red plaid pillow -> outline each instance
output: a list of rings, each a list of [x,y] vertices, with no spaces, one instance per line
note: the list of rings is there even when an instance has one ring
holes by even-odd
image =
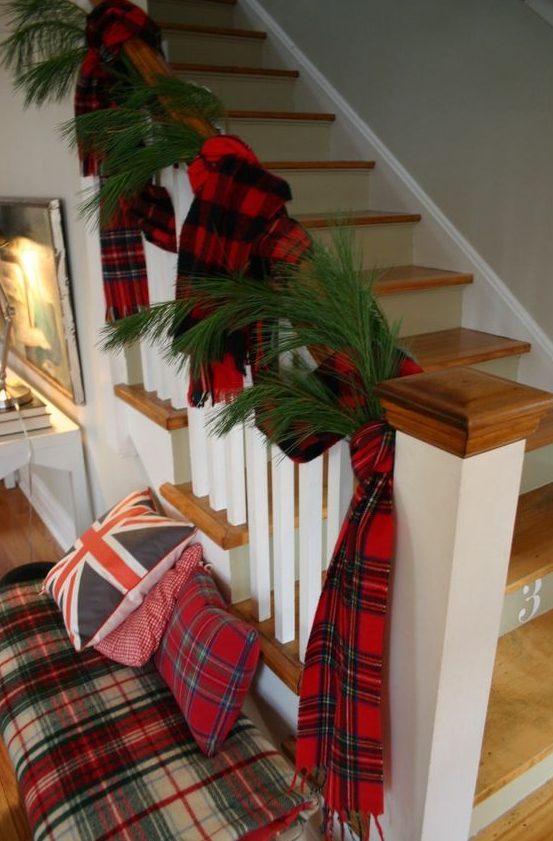
[[[144,666],[156,652],[180,594],[192,573],[202,561],[202,548],[200,544],[194,544],[186,549],[173,568],[164,574],[162,578],[145,597],[143,603],[119,626],[93,647],[108,658],[125,665],[137,667]]]
[[[192,734],[201,750],[208,756],[213,756],[221,746],[239,714],[254,675],[259,655],[258,633],[244,622],[228,613],[225,604],[209,574],[201,568],[193,572],[184,591],[181,595],[155,658],[157,667],[176,699]]]

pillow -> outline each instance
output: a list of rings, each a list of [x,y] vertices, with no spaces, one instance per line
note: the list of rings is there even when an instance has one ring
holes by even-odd
[[[193,571],[202,562],[202,548],[200,544],[193,544],[185,550],[172,569],[166,572],[161,579],[146,596],[141,604],[126,620],[93,647],[108,658],[125,665],[139,667],[145,665],[157,650],[178,598]]]
[[[42,592],[48,592],[60,608],[69,637],[76,650],[95,645],[122,623],[142,602],[144,597],[176,561],[195,533],[194,527],[158,514],[150,490],[130,494],[89,528],[77,541],[67,555],[54,566],[45,579]]]
[[[200,749],[208,756],[213,756],[223,743],[239,714],[254,675],[259,655],[259,642],[257,632],[248,624],[228,613],[225,604],[209,574],[201,568],[194,571],[179,599],[155,658],[157,668],[174,695],[189,728]]]

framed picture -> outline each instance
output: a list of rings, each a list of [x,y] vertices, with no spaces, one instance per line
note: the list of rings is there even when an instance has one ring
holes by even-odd
[[[15,311],[10,349],[15,356],[17,372],[24,376],[26,367],[42,377],[76,404],[85,403],[66,251],[60,200],[0,199],[0,281]]]

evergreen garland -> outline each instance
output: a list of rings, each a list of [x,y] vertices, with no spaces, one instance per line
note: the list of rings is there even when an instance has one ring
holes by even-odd
[[[181,116],[196,116],[211,122],[223,118],[224,109],[222,104],[209,90],[173,77],[159,77],[154,85],[147,84],[132,71],[130,75],[122,76],[113,90],[113,98],[120,103],[117,108],[103,109],[78,116],[61,126],[62,135],[74,146],[79,143],[84,150],[99,155],[102,160],[100,188],[81,205],[81,213],[90,221],[95,220],[100,209],[102,221],[108,221],[116,211],[120,198],[132,198],[161,170],[180,161],[189,162],[199,153],[204,138],[182,120]]]
[[[13,72],[16,88],[24,90],[26,105],[61,101],[70,92],[79,68],[86,53],[85,38],[86,12],[69,0],[11,0],[2,6],[4,25],[13,32],[0,46],[3,53],[2,64]]]
[[[217,434],[225,434],[237,423],[248,421],[254,412],[258,424],[275,443],[287,438],[295,445],[312,434],[331,433],[348,437],[369,420],[381,417],[382,409],[373,389],[379,381],[397,376],[400,357],[397,346],[398,324],[389,325],[376,302],[373,288],[376,275],[368,276],[361,271],[350,232],[340,227],[329,247],[314,241],[310,259],[298,267],[289,268],[273,281],[260,282],[241,276],[215,278],[195,277],[191,279],[191,294],[187,299],[158,304],[145,311],[105,326],[102,348],[109,350],[120,349],[142,338],[160,347],[166,358],[182,366],[187,359],[195,376],[202,366],[221,357],[224,334],[262,321],[273,328],[260,347],[253,348],[254,353],[261,352],[265,369],[252,387],[245,390],[216,414],[212,427]],[[305,347],[325,348],[326,353],[340,352],[348,359],[359,377],[357,385],[349,379],[347,384],[358,391],[356,400],[347,405],[339,400],[306,354]],[[178,337],[174,337],[175,326],[198,304],[211,312],[193,327]]]

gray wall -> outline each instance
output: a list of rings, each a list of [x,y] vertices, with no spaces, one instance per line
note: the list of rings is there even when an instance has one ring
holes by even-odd
[[[504,281],[540,325],[553,339],[553,29],[517,0],[328,0],[259,0],[264,7],[373,130]]]

